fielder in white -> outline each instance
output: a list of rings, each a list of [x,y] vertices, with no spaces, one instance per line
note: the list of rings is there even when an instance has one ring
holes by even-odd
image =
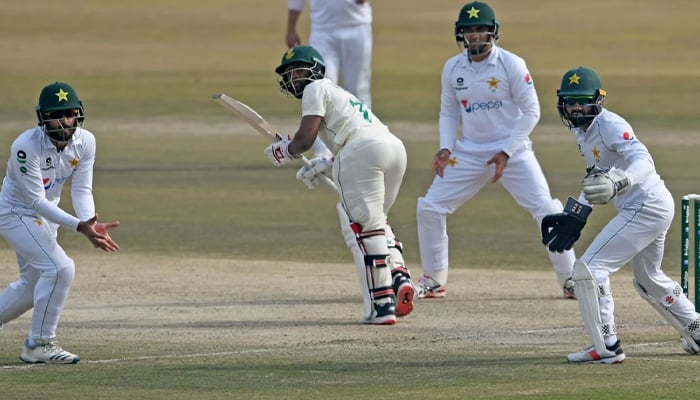
[[[624,362],[625,356],[617,336],[614,317],[614,305],[609,276],[630,261],[634,277],[633,284],[642,298],[649,302],[680,334],[683,349],[690,354],[698,354],[700,350],[700,316],[695,312],[693,303],[683,294],[681,286],[666,275],[661,268],[666,234],[674,216],[674,200],[657,172],[651,154],[622,117],[604,108],[605,91],[597,74],[589,68],[579,67],[565,72],[559,90],[557,107],[562,120],[573,132],[587,169],[578,201],[570,198],[563,213],[547,216],[542,223],[543,243],[556,252],[570,249],[578,238],[592,209],[589,205],[612,203],[618,213],[599,233],[574,266],[573,277],[582,319],[593,345],[567,356],[570,363],[595,363],[614,364]]]
[[[309,45],[319,52],[323,58],[326,66],[325,77],[338,84],[354,95],[368,107],[371,108],[371,69],[373,40],[372,27],[372,10],[368,0],[310,0],[310,26]],[[297,24],[306,2],[305,0],[288,0],[288,13],[286,43],[289,48],[302,44],[297,28]],[[330,156],[329,151],[320,140],[316,140],[312,148],[315,156]]]
[[[296,176],[311,189],[319,184],[321,174],[331,174],[339,192],[340,201],[337,205],[342,234],[354,260],[364,306],[362,318],[364,323],[382,325],[394,324],[397,317],[408,315],[413,309],[415,290],[408,270],[405,266],[401,246],[387,220],[387,215],[397,196],[406,168],[407,158],[403,144],[372,112],[366,105],[350,93],[323,76],[325,68],[321,55],[310,46],[296,46],[287,51],[275,71],[279,74],[279,84],[284,93],[302,100],[302,120],[293,139],[285,139],[267,147],[264,151],[276,166],[283,165],[310,149],[315,139],[319,136],[335,155],[333,161],[324,157],[312,158],[308,167],[301,167]]]
[[[433,161],[432,169],[435,179],[425,195],[417,200],[418,234],[423,274],[418,284],[419,298],[439,298],[445,296],[448,277],[448,238],[446,224],[447,215],[452,213],[478,193],[487,183],[499,181],[518,204],[532,215],[538,226],[545,215],[562,211],[561,201],[552,198],[546,179],[535,155],[529,136],[540,118],[540,107],[532,78],[523,59],[512,53],[496,46],[499,36],[499,24],[491,7],[483,2],[471,2],[462,7],[455,25],[455,38],[462,52],[445,63],[441,79],[442,84],[441,107],[439,118],[440,148]],[[557,281],[565,298],[574,298],[570,277],[575,257],[572,250],[561,253],[549,252],[549,257],[557,276]],[[460,118],[462,123],[462,133],[458,136]]]
[[[62,226],[85,235],[95,247],[109,252],[118,250],[119,246],[110,237],[108,229],[119,226],[119,222],[98,223],[92,192],[92,183],[96,144],[94,134],[82,128],[85,116],[83,106],[74,89],[66,83],[56,82],[43,88],[36,111],[39,126],[26,130],[12,143],[7,170],[0,194],[0,233],[14,248],[19,266],[19,279],[0,292],[0,327],[33,308],[31,327],[20,357],[26,363],[52,363],[73,364],[79,362],[79,356],[64,350],[55,343],[56,331],[75,273],[75,264],[57,242],[57,228]],[[63,186],[71,178],[71,195],[76,217],[58,207]]]
[[[342,78],[342,86],[354,95],[368,107],[371,107],[371,83],[372,33],[372,11],[368,0],[310,0],[310,26],[309,45],[319,52],[323,58],[326,65],[325,77],[336,83],[340,83]],[[306,0],[288,0],[288,14],[286,43],[289,48],[302,44],[297,29],[297,22],[304,8]]]

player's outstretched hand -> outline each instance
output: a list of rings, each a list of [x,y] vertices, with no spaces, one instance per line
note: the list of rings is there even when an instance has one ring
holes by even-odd
[[[95,248],[99,248],[107,252],[111,252],[119,250],[119,246],[111,237],[108,232],[109,229],[120,226],[120,222],[118,221],[106,223],[97,223],[98,216],[97,215],[86,221],[80,221],[77,228],[77,231],[83,234],[88,238]]]

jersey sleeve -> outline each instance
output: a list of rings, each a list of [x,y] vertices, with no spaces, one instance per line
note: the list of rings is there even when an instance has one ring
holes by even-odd
[[[325,90],[323,85],[313,82],[305,87],[302,99],[302,116],[311,115],[325,117],[327,110],[327,102],[328,94]]]
[[[517,57],[512,60],[510,76],[509,75],[512,100],[522,113],[515,125],[506,146],[503,151],[510,156],[521,148],[535,127],[540,118],[540,107],[538,97],[534,86],[534,82],[523,59]]]
[[[439,119],[439,142],[440,149],[447,149],[452,151],[456,140],[460,118],[460,107],[451,78],[451,73],[456,63],[454,58],[447,61],[444,66],[441,76],[441,97]]]
[[[92,192],[93,172],[96,150],[96,145],[94,135],[89,135],[83,130],[82,135],[83,145],[81,157],[78,164],[72,173],[71,184],[71,196],[74,210],[80,220],[87,220],[95,216],[95,209],[94,200]]]
[[[626,123],[616,123],[611,125],[603,135],[604,145],[612,150],[617,152],[625,161],[627,165],[624,169],[631,179],[630,186],[642,181],[655,172],[655,167],[653,159],[646,146],[637,139],[631,126]]]

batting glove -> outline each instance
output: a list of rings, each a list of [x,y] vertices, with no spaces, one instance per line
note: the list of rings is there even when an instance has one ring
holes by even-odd
[[[265,153],[275,166],[281,166],[285,164],[290,160],[294,158],[299,158],[299,155],[296,156],[289,153],[288,147],[292,140],[288,137],[270,145],[265,149]]]
[[[631,178],[625,171],[613,167],[609,171],[604,171],[595,166],[586,176],[582,183],[582,190],[587,201],[591,204],[605,204],[616,196],[625,192],[631,184]]]
[[[333,159],[323,156],[321,157],[313,158],[309,160],[309,164],[302,167],[297,171],[296,178],[301,181],[311,190],[315,189],[319,183],[322,175],[328,176],[332,169]]]

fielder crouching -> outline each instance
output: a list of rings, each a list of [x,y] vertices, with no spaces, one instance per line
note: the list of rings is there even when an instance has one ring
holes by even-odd
[[[388,325],[396,323],[396,318],[408,315],[412,310],[416,291],[401,253],[401,246],[387,221],[387,215],[397,196],[406,169],[407,157],[402,141],[390,132],[368,107],[353,95],[324,77],[325,65],[319,53],[311,46],[296,46],[286,51],[276,71],[281,89],[284,93],[302,100],[302,116],[300,127],[291,139],[284,139],[267,147],[264,151],[276,166],[280,166],[310,149],[318,136],[334,154],[333,158],[319,157],[310,160],[310,165],[301,168],[296,176],[311,189],[315,188],[323,175],[332,175],[341,200],[337,205],[343,237],[353,256],[364,305],[363,322],[369,324]]]
[[[83,128],[85,109],[74,88],[67,83],[55,82],[42,88],[35,111],[39,125],[26,130],[11,143],[7,170],[0,192],[0,234],[15,250],[20,277],[0,292],[0,327],[33,309],[29,333],[24,343],[20,359],[27,363],[74,364],[80,362],[80,357],[61,348],[56,342],[56,332],[75,274],[75,262],[57,242],[59,226],[83,234],[95,247],[108,252],[118,251],[119,247],[107,231],[120,225],[118,221],[106,223],[98,222],[93,193],[93,172],[96,150],[96,140],[93,133]],[[72,203],[76,216],[59,207],[63,186],[69,181]]]
[[[679,284],[666,275],[662,269],[665,237],[674,215],[673,197],[656,171],[653,159],[647,148],[637,137],[629,123],[618,115],[604,108],[606,93],[597,74],[589,68],[579,67],[565,72],[558,93],[557,109],[564,123],[573,133],[587,167],[578,201],[570,197],[563,213],[548,215],[542,222],[543,243],[552,251],[560,252],[572,248],[585,224],[592,205],[613,204],[618,212],[597,235],[581,257],[575,261],[572,277],[584,326],[593,344],[580,351],[569,354],[567,358],[570,363],[618,364],[626,359],[618,338],[614,315],[614,303],[609,276],[630,262],[634,277],[632,283],[639,294],[680,333],[682,349],[689,354],[700,354],[700,316],[695,311],[693,304],[683,293]]]

